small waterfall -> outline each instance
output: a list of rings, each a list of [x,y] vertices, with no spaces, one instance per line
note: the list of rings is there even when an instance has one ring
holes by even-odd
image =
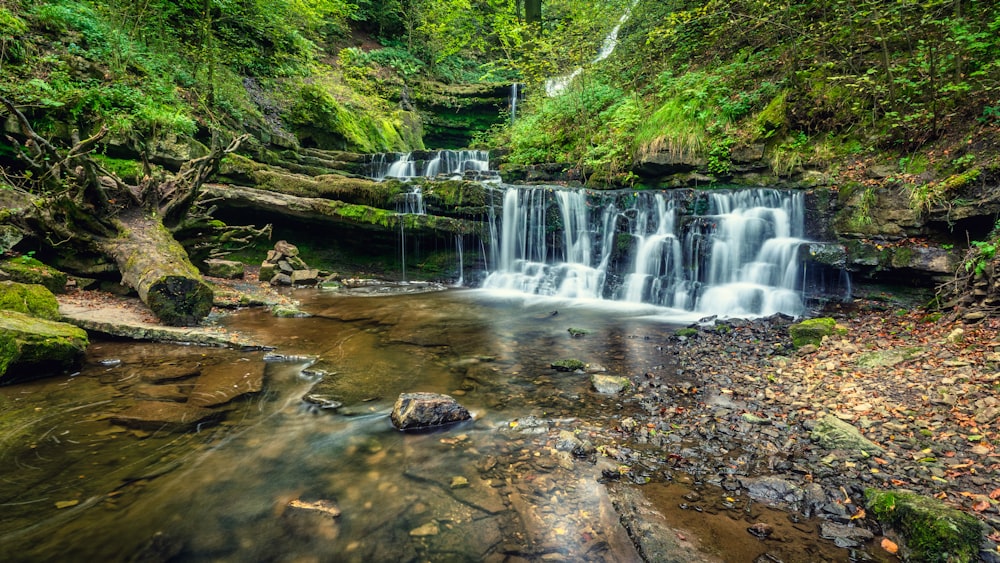
[[[509,107],[510,107],[510,121],[512,124],[515,122],[517,114],[517,109],[519,94],[519,83],[515,82],[511,84],[511,91]]]
[[[420,159],[417,152],[401,153],[385,153],[373,155],[369,164],[369,177],[380,181],[389,178],[406,179],[418,177],[435,177],[440,174],[461,175],[468,171],[489,172],[489,150],[440,150],[431,152],[419,151]]]
[[[724,316],[766,316],[778,312],[796,316],[804,315],[803,286],[803,262],[799,259],[804,227],[804,199],[802,193],[765,189],[701,192],[593,192],[545,187],[507,188],[499,227],[491,224],[491,231],[499,233],[500,257],[482,287],[569,298],[602,299],[651,304],[685,311]]]
[[[614,51],[618,44],[618,38],[621,27],[627,21],[631,14],[631,10],[635,5],[638,0],[633,0],[630,5],[625,11],[617,23],[604,39],[601,47],[597,55],[592,59],[591,64],[602,61],[610,56]],[[577,76],[582,73],[583,67],[578,67],[570,73],[559,77],[547,79],[545,85],[546,94],[550,97],[556,96],[562,93]]]
[[[462,235],[456,233],[455,237],[456,247],[456,252],[458,260],[458,278],[455,283],[455,287],[462,287],[464,284],[464,244]]]
[[[426,215],[426,210],[423,199],[422,190],[420,186],[412,187],[408,193],[403,194],[403,199],[397,205],[397,213],[403,214]]]

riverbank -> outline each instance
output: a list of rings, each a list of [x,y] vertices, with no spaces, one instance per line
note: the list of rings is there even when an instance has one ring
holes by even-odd
[[[545,454],[547,448],[573,453],[577,465],[593,460],[642,552],[655,533],[641,537],[635,532],[655,520],[648,513],[636,515],[630,491],[641,490],[671,526],[683,528],[684,516],[728,515],[734,532],[762,554],[787,561],[802,560],[783,551],[798,540],[787,535],[790,531],[764,521],[759,507],[769,502],[788,508],[793,527],[801,517],[818,516],[824,525],[798,527],[828,537],[830,544],[878,551],[882,529],[863,509],[865,488],[910,490],[939,499],[977,517],[991,527],[988,534],[996,540],[999,523],[995,489],[1000,481],[997,420],[1000,361],[997,318],[972,324],[942,320],[917,309],[904,309],[890,300],[861,300],[832,314],[847,331],[815,348],[793,349],[785,317],[753,321],[711,321],[685,332],[669,329],[623,334],[614,351],[587,369],[625,374],[631,384],[619,395],[568,396],[566,403],[538,403],[544,409],[569,414],[580,399],[595,403],[605,419],[581,418],[544,426],[541,435],[510,449],[511,460],[482,468],[483,476],[523,463],[525,447]],[[822,447],[811,438],[815,424],[828,414],[850,424],[883,450],[874,456]],[[67,297],[81,306],[88,301],[114,319],[125,308],[143,314],[136,303],[100,293],[76,292]],[[635,370],[620,370],[615,355],[644,357]],[[729,562],[720,549],[705,538],[696,547]],[[602,337],[584,332],[571,339],[587,350],[587,339]],[[684,532],[668,531],[671,542],[687,537]],[[549,375],[532,376],[534,384],[545,386]],[[528,421],[512,421],[511,429],[529,428]],[[873,532],[870,541],[856,534],[861,529]],[[518,482],[536,484],[516,471]],[[496,368],[506,371],[502,357]],[[996,554],[995,543],[984,546]]]

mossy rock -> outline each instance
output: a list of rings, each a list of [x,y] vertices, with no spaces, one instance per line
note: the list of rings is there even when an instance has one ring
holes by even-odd
[[[789,326],[789,333],[796,348],[811,344],[818,346],[822,343],[823,336],[831,336],[837,334],[846,334],[846,329],[838,325],[834,319],[830,318],[817,318],[808,320]]]
[[[53,293],[64,293],[67,280],[66,274],[48,266],[33,258],[25,256],[15,258],[0,262],[0,270],[6,274],[6,279],[27,284],[39,284],[44,286]]]
[[[912,561],[949,563],[961,563],[977,561],[983,528],[975,517],[948,506],[936,499],[904,491],[884,491],[876,489],[866,489],[865,499],[868,509],[879,521],[900,533],[904,541],[905,559]]]
[[[51,320],[60,320],[60,315],[58,309],[58,303],[54,295],[44,286],[37,284],[25,284],[9,281],[0,281],[0,310],[14,311],[36,317]]]
[[[70,324],[32,317],[15,311],[0,311],[0,385],[15,381],[38,378],[54,374],[78,365],[89,343],[87,334],[84,330]]]
[[[698,335],[698,329],[689,327],[685,327],[687,328],[682,328],[675,331],[675,336],[686,339],[694,337]]]
[[[585,363],[576,359],[565,359],[550,363],[550,366],[558,371],[573,371],[580,370],[586,367]]]

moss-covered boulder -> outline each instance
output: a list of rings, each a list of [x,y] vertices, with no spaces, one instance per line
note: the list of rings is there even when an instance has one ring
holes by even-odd
[[[583,362],[576,359],[563,359],[551,363],[550,366],[558,371],[562,371],[566,372],[580,370],[584,369],[587,365]]]
[[[834,319],[830,318],[817,318],[813,319],[808,319],[789,327],[789,333],[796,348],[811,344],[818,346],[820,345],[824,336],[831,336],[837,334],[846,334],[846,329],[838,325]]]
[[[19,380],[32,379],[54,374],[78,365],[89,342],[86,331],[70,324],[32,317],[15,311],[0,311],[0,385]]]
[[[897,531],[904,541],[904,555],[906,560],[926,562],[961,563],[977,561],[982,535],[982,526],[975,517],[948,506],[936,499],[910,492],[869,489],[864,493],[868,510],[882,523]]]
[[[825,448],[831,450],[844,450],[857,453],[863,456],[868,455],[881,455],[884,449],[863,436],[859,430],[850,424],[832,415],[827,415],[817,421],[811,433],[811,438]]]
[[[29,284],[39,284],[44,286],[53,293],[64,293],[67,280],[66,274],[48,266],[41,262],[28,256],[22,256],[0,262],[0,279],[4,279]]]
[[[42,285],[36,284],[25,284],[9,281],[0,281],[0,310],[15,311],[35,317],[52,320],[59,320],[58,302],[52,292]]]

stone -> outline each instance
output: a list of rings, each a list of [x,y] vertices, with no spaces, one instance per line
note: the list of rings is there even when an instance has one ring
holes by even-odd
[[[6,253],[10,250],[23,239],[23,233],[15,227],[11,225],[0,225],[0,254]]]
[[[206,276],[215,277],[226,279],[242,279],[245,274],[245,266],[242,262],[218,259],[209,259],[204,261]]]
[[[775,476],[764,476],[762,477],[748,477],[739,479],[740,484],[746,489],[749,496],[756,500],[768,503],[793,504],[800,503],[805,497],[805,491],[796,484],[788,480]]]
[[[274,250],[280,254],[287,257],[293,257],[298,256],[299,252],[298,248],[294,245],[284,240],[281,240],[275,243]]]
[[[832,415],[826,415],[815,424],[811,434],[811,438],[825,448],[832,450],[845,450],[874,455],[883,454],[883,448],[863,436],[858,429]]]
[[[292,285],[291,277],[289,275],[282,273],[278,273],[269,281],[273,285]]]
[[[273,262],[269,261],[264,261],[261,265],[258,276],[260,281],[265,282],[271,282],[276,273],[277,269],[277,264]]]
[[[977,561],[983,533],[983,526],[976,517],[951,507],[937,499],[905,491],[887,491],[868,488],[865,492],[865,501],[868,509],[883,525],[887,525],[898,532],[903,540],[904,552],[910,552],[906,560],[915,561]]]
[[[86,331],[70,324],[32,317],[19,312],[0,310],[0,385],[14,381],[44,377],[78,366],[89,343]]]
[[[600,374],[593,374],[591,377],[591,382],[594,389],[601,394],[608,394],[612,395],[620,393],[626,389],[630,384],[629,379],[625,377]]]
[[[60,320],[59,305],[54,295],[44,286],[37,284],[25,284],[9,281],[0,281],[0,310],[16,311],[31,316],[51,320]]]
[[[440,533],[440,528],[436,522],[430,522],[410,531],[409,534],[412,537],[422,537],[435,536]]]
[[[240,362],[232,365],[221,364],[205,368],[195,383],[188,400],[188,404],[201,407],[208,407],[222,405],[242,395],[259,392],[263,387],[264,370],[265,364],[261,362]]]
[[[64,293],[68,279],[66,274],[48,266],[28,256],[22,256],[0,262],[0,269],[5,275],[4,279],[29,284],[41,284],[54,293]]]
[[[190,392],[190,386],[182,386],[178,384],[152,384],[146,383],[135,386],[134,394],[137,399],[146,400],[183,402],[187,400]]]
[[[845,548],[852,548],[859,547],[865,542],[874,538],[874,534],[867,529],[829,521],[822,521],[820,535],[825,539],[832,540],[838,547]]]
[[[296,270],[291,273],[290,278],[293,285],[314,285],[319,282],[319,269],[304,269],[302,270]]]
[[[217,423],[224,414],[210,409],[183,403],[156,401],[140,401],[131,407],[119,413],[112,415],[111,419],[112,423],[134,428],[183,432],[197,429],[206,425]]]
[[[471,415],[467,409],[459,404],[449,395],[432,393],[421,393],[404,393],[400,395],[395,403],[390,417],[393,424],[397,429],[406,430],[434,427],[463,421],[471,419]]]
[[[563,359],[551,363],[550,366],[558,371],[569,372],[584,369],[587,365],[583,362],[576,359]]]
[[[805,320],[799,323],[789,326],[789,333],[796,348],[800,348],[806,345],[811,344],[818,346],[821,344],[824,336],[832,336],[836,334],[846,334],[846,329],[838,325],[834,319],[830,318],[816,318]]]

